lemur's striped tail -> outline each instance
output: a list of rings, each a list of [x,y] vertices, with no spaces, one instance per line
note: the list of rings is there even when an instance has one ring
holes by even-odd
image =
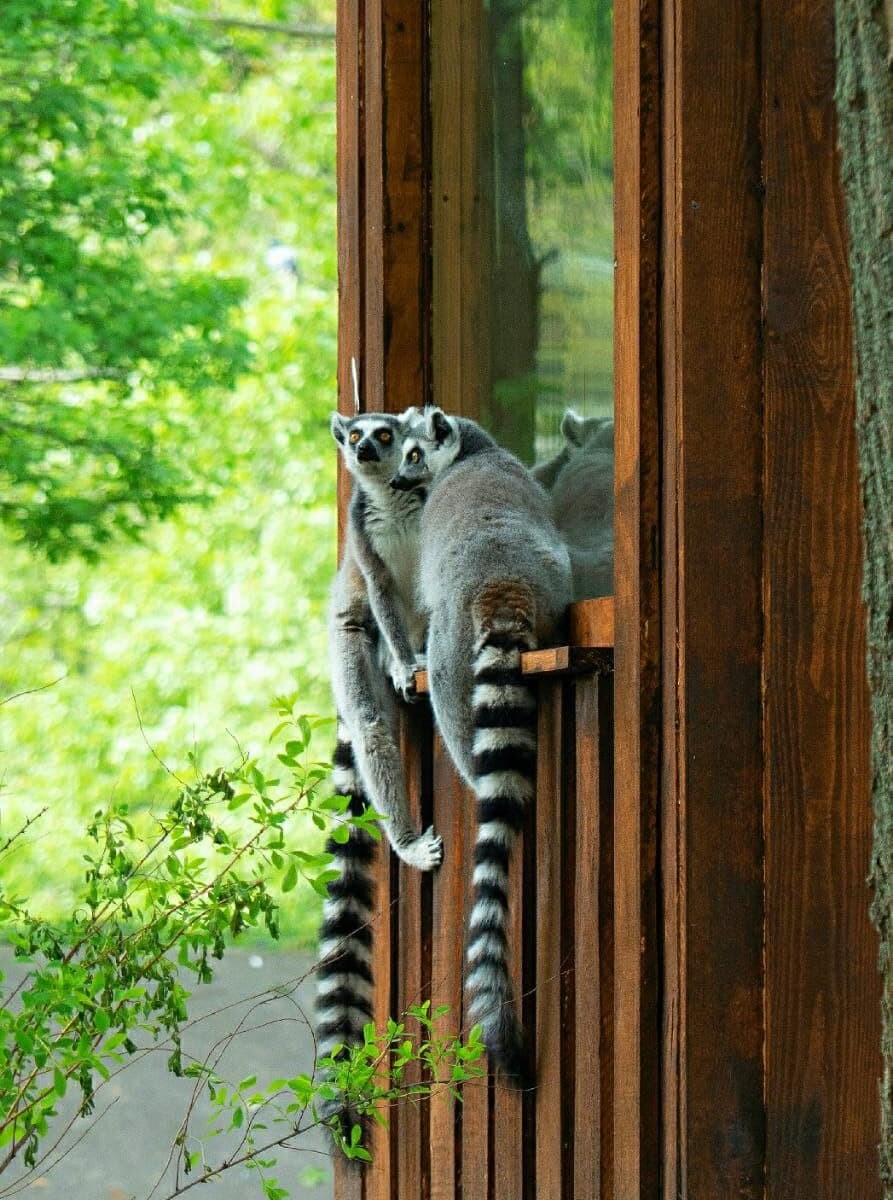
[[[317,1058],[321,1059],[342,1047],[341,1055],[363,1041],[363,1028],[372,1018],[371,914],[374,891],[369,869],[376,843],[369,833],[352,826],[346,842],[329,839],[325,848],[332,856],[339,875],[329,883],[320,933],[319,964],[317,971]],[[355,763],[353,750],[347,730],[339,720],[332,776],[335,791],[350,798],[349,813],[359,816],[367,809],[368,803]],[[342,1133],[348,1134],[351,1126],[360,1122],[354,1113],[337,1098],[322,1107],[323,1118],[338,1117]]]
[[[512,607],[501,603],[495,612],[483,596],[478,607],[479,633],[473,665],[474,682],[472,704],[475,730],[473,748],[474,787],[478,800],[478,827],[473,878],[474,897],[469,926],[467,990],[469,1021],[483,1025],[483,1037],[491,1062],[520,1085],[527,1084],[530,1073],[526,1058],[523,1031],[516,1013],[508,965],[508,871],[511,847],[524,822],[525,808],[534,795],[536,772],[536,697],[521,675],[521,653],[534,645],[527,605]]]

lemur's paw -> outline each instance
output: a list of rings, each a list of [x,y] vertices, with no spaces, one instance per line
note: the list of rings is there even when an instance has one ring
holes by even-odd
[[[408,664],[392,661],[389,671],[390,678],[397,694],[406,702],[412,702],[418,699],[414,676],[416,667],[412,663]]]
[[[436,834],[433,825],[407,845],[403,846],[399,852],[401,859],[409,865],[423,871],[430,871],[440,866],[443,860],[443,840],[441,836]]]

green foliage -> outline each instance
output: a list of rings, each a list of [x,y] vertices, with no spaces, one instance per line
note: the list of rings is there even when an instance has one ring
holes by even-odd
[[[559,188],[584,187],[590,203],[605,199],[613,176],[613,104],[612,25],[613,0],[531,0],[523,6],[522,34],[524,51],[526,112],[524,118],[528,175],[538,194]]]
[[[433,1085],[444,1088],[458,1101],[462,1099],[461,1085],[486,1074],[482,1061],[485,1053],[480,1026],[473,1026],[465,1043],[459,1038],[438,1036],[434,1024],[449,1013],[449,1006],[440,1006],[432,1012],[429,1000],[409,1008],[402,1021],[388,1020],[384,1034],[379,1033],[371,1022],[364,1027],[364,1045],[349,1048],[338,1047],[321,1064],[326,1076],[319,1089],[319,1098],[324,1101],[336,1101],[362,1121],[368,1118],[387,1126],[389,1107],[400,1098],[429,1095]],[[353,1124],[345,1135],[333,1121],[332,1127],[341,1149],[348,1158],[367,1161],[372,1157],[363,1144],[361,1123]]]
[[[231,322],[245,292],[243,280],[195,266],[171,252],[171,237],[181,223],[196,220],[192,186],[197,164],[166,136],[163,88],[195,70],[200,58],[195,36],[147,0],[10,0],[0,8],[0,301],[5,315],[0,327],[0,476],[3,486],[0,520],[28,545],[55,558],[74,552],[91,556],[116,533],[137,536],[150,519],[162,517],[199,490],[184,465],[165,443],[181,433],[165,411],[171,388],[196,394],[232,385],[249,360],[246,333]]]
[[[19,1161],[32,1168],[58,1147],[69,1126],[59,1119],[59,1104],[71,1087],[78,1091],[78,1115],[90,1115],[102,1084],[150,1039],[169,1045],[168,1069],[207,1087],[214,1111],[208,1137],[238,1130],[239,1144],[216,1167],[193,1147],[199,1139],[191,1129],[196,1090],[175,1149],[184,1173],[199,1170],[204,1181],[239,1163],[257,1169],[266,1195],[288,1195],[270,1175],[276,1149],[286,1149],[318,1122],[316,1108],[342,1090],[358,1113],[380,1115],[380,1105],[427,1092],[442,1084],[455,1093],[460,1082],[480,1073],[481,1044],[476,1033],[468,1042],[437,1036],[428,1005],[411,1011],[418,1033],[409,1037],[406,1023],[390,1022],[382,1035],[367,1027],[365,1044],[343,1060],[322,1063],[323,1075],[276,1079],[261,1089],[253,1076],[232,1086],[209,1063],[185,1062],[181,1043],[190,994],[183,980],[207,984],[233,938],[258,926],[279,937],[278,900],[302,879],[320,894],[333,874],[330,855],[301,849],[294,821],[307,818],[321,827],[356,825],[379,837],[373,816],[350,817],[343,798],[327,796],[319,789],[330,768],[310,755],[313,732],[322,722],[295,712],[294,696],[277,699],[277,761],[287,769],[287,781],[269,776],[262,763],[250,758],[182,785],[164,813],[138,821],[124,803],[95,813],[89,827],[82,888],[68,920],[46,919],[27,902],[0,888],[0,925],[28,969],[19,985],[0,992],[0,1175]],[[34,830],[34,821],[0,847],[3,868]],[[369,1158],[356,1133],[343,1148],[351,1158]],[[419,1082],[407,1081],[411,1063],[419,1066]]]
[[[385,1126],[393,1106],[444,1090],[461,1102],[463,1084],[484,1077],[484,1046],[477,1026],[466,1039],[436,1031],[450,1010],[444,1005],[431,1012],[430,1001],[411,1007],[400,1021],[389,1020],[383,1032],[367,1024],[363,1044],[321,1060],[318,1074],[275,1078],[261,1086],[254,1075],[235,1083],[225,1080],[207,1062],[193,1064],[184,1071],[197,1081],[178,1145],[178,1168],[195,1183],[209,1182],[234,1165],[245,1165],[258,1172],[265,1196],[281,1200],[291,1194],[278,1180],[276,1152],[293,1147],[301,1136],[324,1120],[319,1113],[333,1101],[347,1105],[362,1123],[371,1119]],[[332,1118],[329,1123],[344,1156],[361,1164],[372,1160],[359,1122],[342,1135]],[[206,1088],[212,1111],[205,1132],[200,1133],[191,1119],[202,1087]],[[215,1163],[209,1148],[212,1139],[233,1134]]]
[[[323,821],[323,814],[343,813],[343,800],[317,794],[328,765],[300,759],[316,720],[294,716],[291,699],[277,703],[291,730],[288,785],[267,777],[256,760],[245,760],[230,772],[217,771],[181,788],[165,813],[137,821],[125,803],[96,813],[89,825],[83,884],[70,918],[48,920],[24,899],[0,890],[0,923],[20,958],[33,964],[23,983],[6,998],[0,1017],[4,1051],[0,1058],[0,1164],[23,1153],[29,1166],[70,1082],[80,1087],[80,1112],[91,1112],[96,1078],[108,1078],[110,1064],[135,1051],[136,1032],[168,1037],[172,1046],[170,1069],[180,1074],[180,1027],[186,1019],[187,992],[180,981],[185,969],[203,984],[212,978],[211,958],[221,958],[229,938],[261,925],[275,939],[279,933],[277,905],[270,880],[292,888],[299,872],[316,889],[325,887],[330,857],[293,848],[285,833],[298,815]],[[20,837],[13,834],[3,848],[4,861],[18,851]]]
[[[123,400],[116,380],[55,387],[60,403],[45,404],[46,387],[0,387],[0,420],[31,404],[33,420],[62,425],[67,445],[55,445],[47,460],[75,514],[128,471],[128,488],[204,500],[176,508],[163,524],[147,522],[162,509],[118,508],[141,534],[140,544],[98,540],[95,519],[58,535],[102,556],[92,564],[75,557],[51,563],[0,532],[5,577],[0,583],[0,699],[59,680],[55,687],[0,708],[0,833],[11,829],[41,807],[53,806],[52,829],[25,845],[8,868],[7,884],[59,915],[71,910],[80,864],[74,846],[98,796],[128,795],[136,813],[164,786],[164,770],[142,747],[147,740],[160,758],[178,762],[189,745],[200,765],[228,760],[234,729],[250,754],[266,740],[263,715],[269,695],[299,687],[306,706],[324,714],[331,704],[324,642],[326,597],[335,562],[335,458],[326,418],[334,406],[336,332],[334,46],[178,21],[178,48],[139,118],[159,152],[186,165],[190,191],[178,192],[186,212],[173,226],[155,229],[138,249],[157,264],[208,279],[249,278],[240,318],[252,359],[229,392],[139,381]],[[297,888],[283,907],[283,936],[310,943],[319,914]],[[310,15],[293,5],[233,1],[227,11],[284,20]],[[128,447],[127,463],[74,444],[78,421],[90,436]],[[294,251],[294,269],[280,270],[266,260],[273,239]],[[123,58],[143,55],[141,42],[114,49]],[[26,439],[17,435],[9,454],[26,453]],[[143,453],[141,437],[148,428],[155,451]],[[320,842],[313,827],[305,836],[310,850]]]

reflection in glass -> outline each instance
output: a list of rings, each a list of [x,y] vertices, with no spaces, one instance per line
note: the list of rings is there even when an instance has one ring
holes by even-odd
[[[578,572],[577,596],[604,594],[611,591],[613,498],[613,413],[612,0],[432,0],[434,196],[434,398],[447,409],[477,416],[498,440],[531,465],[553,493],[557,517],[566,516],[568,542],[575,538],[584,564]],[[568,409],[585,420],[563,420]]]
[[[492,286],[492,385],[482,416],[528,462],[561,445],[559,429],[563,412],[570,406],[583,416],[610,415],[613,404],[613,268],[611,9],[609,0],[492,0],[489,10],[492,82],[492,203],[493,207]]]

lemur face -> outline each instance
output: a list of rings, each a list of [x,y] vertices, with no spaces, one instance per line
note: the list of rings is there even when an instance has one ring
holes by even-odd
[[[402,418],[388,414],[362,414],[350,419],[336,412],[331,418],[331,428],[333,436],[339,445],[343,460],[349,471],[358,478],[388,480],[399,466],[407,430]]]
[[[461,439],[458,425],[455,419],[447,416],[438,408],[428,409],[421,417],[413,418],[402,448],[402,459],[398,470],[390,481],[392,489],[407,490],[426,485],[454,461],[460,449]]]

